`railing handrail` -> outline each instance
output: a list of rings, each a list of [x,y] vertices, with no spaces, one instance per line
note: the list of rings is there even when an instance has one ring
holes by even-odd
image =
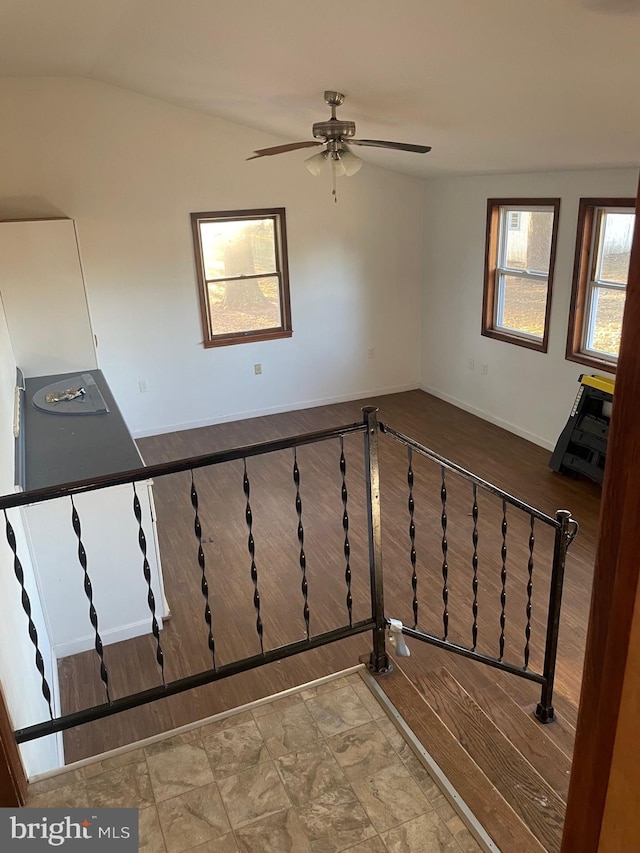
[[[476,485],[502,499],[502,573],[500,658],[496,658],[477,652],[475,645],[471,649],[448,641],[446,620],[442,639],[418,629],[416,606],[414,628],[402,627],[402,633],[543,685],[536,715],[542,723],[555,719],[552,701],[562,590],[566,553],[578,527],[567,510],[558,510],[555,519],[376,419],[376,407],[363,408],[363,421],[200,455],[14,494],[0,496],[0,512],[4,511],[7,541],[14,555],[14,572],[22,590],[22,607],[29,620],[29,633],[36,652],[35,662],[42,679],[42,694],[49,702],[50,720],[15,731],[16,740],[21,743],[126,710],[278,660],[371,630],[374,638],[369,666],[376,672],[385,672],[390,666],[385,644],[387,621],[384,611],[381,539],[379,467],[377,434],[379,430],[409,449],[409,490],[414,482],[410,456],[413,450],[439,464],[442,469],[442,496],[443,600],[447,619],[447,530],[445,468],[474,484],[474,525],[477,521]],[[212,668],[166,684],[159,641],[156,658],[160,664],[162,684],[118,699],[110,698],[96,611],[94,607],[80,523],[73,500],[74,495],[133,483],[134,512],[139,528],[139,542],[148,589],[148,602],[152,618],[156,619],[140,509],[134,483],[238,460],[245,460],[243,488],[246,499],[245,517],[248,529],[248,546],[254,588],[253,603],[257,613],[256,629],[260,639],[260,653],[218,666],[214,655]],[[16,538],[6,509],[70,496],[73,528],[78,540],[78,559],[85,575],[85,589],[107,703],[54,718],[48,685],[16,543]],[[246,459],[292,448],[300,564],[307,638],[271,650],[263,647],[257,568],[254,561],[254,544]],[[305,566],[304,537],[296,448],[340,438],[345,570],[349,624],[318,635],[310,635]],[[352,623],[349,527],[343,436],[364,433],[364,469],[368,518],[371,618]],[[506,503],[531,516],[529,548],[527,618],[524,668],[503,661],[506,569]],[[535,518],[555,529],[554,553],[547,620],[544,672],[539,675],[528,668]],[[207,583],[198,510],[198,497],[191,477],[191,501],[195,512],[194,531],[198,544],[209,648],[214,652]],[[409,503],[413,527],[413,497],[410,490]]]
[[[67,496],[80,494],[104,488],[149,480],[157,476],[179,473],[245,458],[262,455],[291,448],[320,442],[353,433],[364,432],[367,426],[361,422],[357,422],[333,428],[295,435],[192,457],[131,469],[124,471],[42,488],[0,496],[0,511]]]
[[[519,499],[489,482],[481,478],[464,468],[382,422],[379,422],[380,431],[396,440],[400,443],[437,462],[442,466],[460,475],[502,499],[508,503],[556,529],[560,528],[560,522],[556,519]]]
[[[114,699],[109,702],[78,711],[65,714],[47,721],[22,728],[14,731],[16,742],[20,744],[51,734],[64,731],[82,724],[104,718],[164,698],[179,694],[186,690],[204,686],[234,675],[249,671],[269,663],[273,663],[319,647],[369,631],[375,627],[375,619],[369,618],[342,628],[334,629],[325,633],[272,649],[267,650],[249,657],[190,675],[165,684],[160,684],[142,691]]]

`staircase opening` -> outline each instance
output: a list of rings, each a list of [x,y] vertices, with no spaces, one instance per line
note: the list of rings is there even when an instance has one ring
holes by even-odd
[[[343,668],[365,654],[374,673],[391,669],[387,641],[389,622],[409,640],[414,656],[398,663],[428,702],[429,693],[419,674],[426,672],[447,694],[465,696],[458,667],[487,665],[484,698],[506,721],[510,698],[503,685],[521,681],[541,722],[554,719],[554,679],[565,557],[577,527],[567,510],[549,515],[466,470],[377,418],[375,409],[368,408],[359,422],[150,466],[98,482],[82,483],[0,498],[34,660],[46,714],[38,720],[19,721],[15,737],[22,745],[53,737],[62,740],[67,763],[224,711],[244,702]],[[85,649],[62,657],[55,668],[43,657],[23,568],[30,556],[17,533],[20,507],[55,503],[66,506],[65,535],[71,534],[74,577],[81,604],[74,616],[84,620]],[[113,536],[134,535],[138,551],[131,588],[116,591],[125,600],[136,584],[146,610],[146,631],[125,639],[105,642],[99,585],[91,575],[96,556],[86,544],[82,500],[90,494],[113,487],[130,490],[130,519]],[[152,537],[140,497],[150,480],[158,510],[158,533],[165,589],[158,588],[149,556]],[[483,710],[483,726],[503,726]]]

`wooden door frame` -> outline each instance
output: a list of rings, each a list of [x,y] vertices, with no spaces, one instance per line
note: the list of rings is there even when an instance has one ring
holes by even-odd
[[[613,756],[614,744],[619,717],[632,622],[640,578],[640,529],[638,518],[640,503],[640,363],[640,189],[636,205],[636,224],[630,263],[625,309],[600,514],[599,530],[579,713],[562,849],[562,853],[595,853],[598,849]]]
[[[21,759],[18,747],[15,741],[13,727],[5,701],[1,686],[0,687],[0,807],[20,806],[25,804],[27,789],[27,777]]]

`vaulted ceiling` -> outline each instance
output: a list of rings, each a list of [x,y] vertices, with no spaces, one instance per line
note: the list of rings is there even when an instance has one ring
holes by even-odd
[[[102,81],[274,134],[273,143],[311,139],[311,124],[329,117],[322,90],[335,88],[348,96],[338,116],[357,121],[357,136],[432,145],[432,153],[423,155],[360,148],[357,153],[369,161],[413,175],[461,174],[638,165],[640,161],[640,0],[395,0],[234,0],[0,0],[0,76],[74,76]],[[280,156],[302,160],[309,152],[299,151]],[[247,167],[269,168],[264,159]]]

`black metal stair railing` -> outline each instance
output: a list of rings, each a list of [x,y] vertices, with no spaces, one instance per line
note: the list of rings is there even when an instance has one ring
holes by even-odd
[[[6,539],[13,555],[14,574],[22,592],[20,596],[23,610],[27,618],[29,637],[35,652],[34,661],[40,677],[42,694],[48,707],[50,719],[53,719],[52,695],[45,673],[44,659],[40,650],[37,629],[32,617],[32,608],[30,598],[26,589],[23,566],[18,556],[16,538],[13,526],[9,519],[6,507],[4,511]]]
[[[164,655],[160,639],[160,633],[158,621],[156,615],[156,610],[155,597],[152,588],[152,581],[151,570],[147,555],[147,544],[142,522],[142,510],[135,483],[132,483],[134,496],[133,505],[134,515],[138,525],[138,540],[140,549],[143,559],[143,574],[147,588],[147,602],[151,617],[152,633],[156,642],[156,659],[160,672],[163,685],[165,684],[164,663]]]
[[[406,635],[542,685],[541,698],[535,714],[542,723],[554,720],[553,693],[563,581],[567,550],[578,530],[578,525],[568,510],[558,510],[554,518],[527,504],[383,423],[379,423],[381,433],[398,442],[406,448],[408,456],[409,559],[411,572],[413,627],[403,626],[402,632]],[[414,456],[415,452],[439,465],[441,545],[442,636],[421,629],[418,625],[418,581],[416,543]],[[446,471],[453,472],[472,486],[471,572],[471,641],[469,647],[449,640],[449,575],[449,517],[447,509],[448,493]],[[495,656],[478,651],[479,526],[478,489],[499,498],[501,509],[498,570],[499,596],[498,633]],[[525,582],[525,623],[522,665],[505,660],[508,603],[508,585],[516,582],[512,572],[510,581],[508,544],[509,526],[508,507],[528,516],[529,531],[527,544],[528,554]],[[535,522],[542,523],[553,529],[555,534],[548,603],[543,667],[541,673],[530,669],[534,570]]]
[[[15,731],[17,743],[22,743],[167,697],[364,632],[377,630],[374,642],[380,663],[384,658],[384,614],[373,603],[371,617],[354,622],[344,438],[349,435],[363,433],[366,454],[371,463],[377,483],[377,452],[367,449],[377,440],[377,427],[368,431],[366,414],[363,422],[167,463],[140,468],[110,476],[0,497],[0,507],[5,513],[6,538],[11,550],[30,639],[35,651],[35,662],[41,681],[42,694],[47,703],[50,719]],[[37,631],[31,615],[31,605],[26,589],[14,531],[7,514],[9,509],[62,498],[70,499],[72,528],[77,541],[77,555],[81,570],[80,580],[88,603],[88,613],[93,632],[99,675],[104,688],[106,701],[93,707],[55,717]],[[133,509],[145,583],[150,630],[155,642],[155,658],[162,683],[146,690],[114,699],[111,695],[105,650],[99,628],[98,604],[94,599],[90,561],[83,542],[81,517],[74,501],[74,496],[130,483],[133,490]],[[197,544],[196,561],[204,604],[203,612],[206,641],[211,658],[211,668],[170,682],[165,679],[166,656],[161,644],[141,507],[135,485],[163,476],[182,472],[190,473],[189,497],[193,512],[193,530]],[[212,609],[212,588],[203,546],[203,534],[196,471],[232,461],[241,461],[250,579],[253,587],[252,601],[255,612],[255,628],[260,650],[258,654],[222,664],[217,660]],[[294,501],[305,639],[270,649],[265,648],[263,606],[260,592],[257,545],[255,536],[248,460],[287,449],[293,449]],[[346,592],[345,625],[316,635],[311,632],[310,596],[302,519],[301,470],[297,452],[300,447],[332,440],[339,441],[340,500],[343,508],[342,517]],[[381,573],[371,566],[371,601],[381,603]],[[373,534],[374,549],[379,554],[379,522]],[[365,489],[371,483],[371,474],[367,471]]]
[[[567,510],[559,510],[554,519],[503,491],[377,420],[377,408],[365,407],[362,422],[137,469],[110,476],[0,497],[0,508],[5,512],[6,532],[34,656],[50,719],[15,731],[19,744],[103,718],[371,630],[370,668],[379,673],[391,668],[386,648],[387,619],[385,613],[382,550],[381,491],[378,438],[381,433],[406,447],[411,581],[413,627],[403,627],[402,633],[543,685],[537,716],[543,723],[554,719],[553,691],[564,568],[567,549],[578,528]],[[107,701],[93,707],[55,717],[38,637],[14,532],[6,511],[14,508],[62,498],[71,502],[71,526],[77,542],[77,555],[81,570],[77,577],[87,599],[99,674]],[[142,565],[149,622],[160,683],[137,693],[113,698],[99,623],[98,604],[94,599],[90,558],[83,543],[82,522],[74,498],[83,494],[128,483],[133,488],[133,510]],[[162,647],[142,513],[136,485],[168,474],[189,474],[188,492],[195,538],[194,584],[198,581],[203,598],[203,635],[211,660],[210,668],[169,682],[165,677],[166,655]],[[249,579],[259,653],[221,664],[216,644],[212,609],[226,606],[219,582],[212,583],[215,573],[206,561],[203,540],[202,502],[198,490],[200,470],[230,462],[240,462],[244,521],[247,533],[248,566],[242,565]],[[282,617],[269,611],[260,591],[268,590],[269,574],[261,563],[251,498],[252,458],[292,450],[293,510],[290,521],[295,525],[304,639],[267,649],[265,639],[265,616],[275,623]],[[314,635],[311,609],[316,583],[311,584],[303,518],[301,447],[333,441],[338,442],[336,497],[342,506],[340,548],[344,560],[345,624]],[[442,554],[437,571],[441,600],[442,637],[420,629],[419,575],[416,540],[415,453],[439,465],[439,548]],[[472,487],[471,625],[469,647],[450,641],[451,579],[453,517],[449,508],[448,473],[460,474]],[[501,501],[502,517],[499,545],[500,609],[496,655],[479,652],[479,512],[478,492],[488,491]],[[367,519],[370,617],[354,621],[352,555],[345,437],[358,434],[363,435],[364,465],[364,490]],[[507,508],[530,516],[526,581],[526,620],[522,666],[505,660],[508,585],[516,581],[509,569]],[[554,528],[555,542],[542,673],[530,670],[532,603],[534,572],[535,522]]]
[[[89,604],[89,619],[94,631],[94,647],[99,660],[100,678],[104,687],[107,702],[110,702],[109,680],[104,658],[104,652],[102,639],[99,630],[98,614],[93,601],[93,587],[88,569],[88,560],[82,538],[82,532],[80,519],[72,495],[70,496],[72,511],[72,526],[78,541],[77,553],[79,562],[83,572],[83,585],[85,594]]]
[[[339,466],[341,478],[341,496],[343,508],[342,519],[342,524],[344,535],[343,549],[345,561],[345,574],[346,594],[345,601],[348,614],[349,626],[351,627],[353,623],[353,607],[352,584],[351,555],[351,547],[349,533],[348,492],[346,482],[346,459],[344,453],[344,437],[340,435],[340,451]]]
[[[212,660],[212,667],[214,671],[217,669],[216,660],[216,652],[209,595],[209,585],[206,572],[206,562],[202,542],[202,528],[199,515],[199,499],[197,490],[195,485],[194,472],[191,468],[191,483],[190,496],[191,502],[194,512],[194,533],[198,544],[197,553],[197,561],[201,571],[201,590],[204,601],[204,615],[207,631],[207,642]]]

